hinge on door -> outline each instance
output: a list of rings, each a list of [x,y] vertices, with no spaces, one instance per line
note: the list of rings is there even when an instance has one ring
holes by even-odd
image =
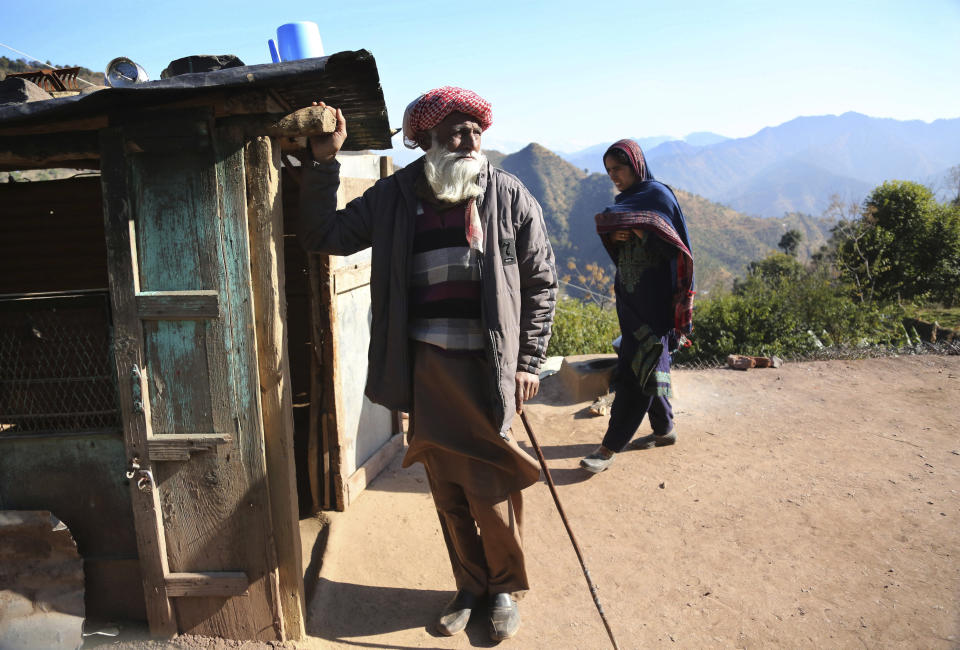
[[[133,399],[133,411],[140,414],[144,413],[142,397],[142,374],[137,364],[134,364],[131,369],[131,388]]]

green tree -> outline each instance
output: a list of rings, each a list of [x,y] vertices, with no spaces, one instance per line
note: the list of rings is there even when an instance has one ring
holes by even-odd
[[[948,191],[954,195],[951,201],[952,205],[960,207],[960,165],[955,165],[949,169],[947,175]]]
[[[924,263],[920,265],[922,271],[926,276],[926,292],[930,299],[951,306],[960,304],[960,204],[952,206],[939,206],[934,215],[927,240],[929,256],[922,258]]]
[[[934,300],[953,305],[960,300],[960,208],[939,204],[929,189],[917,183],[902,181],[888,181],[875,189],[864,203],[861,218],[853,222],[840,221],[834,229],[836,262],[841,274],[855,285],[861,300]]]
[[[762,260],[751,262],[748,266],[748,274],[747,279],[756,278],[770,286],[776,286],[787,280],[799,278],[804,272],[804,266],[792,256],[785,253],[773,253]],[[739,282],[735,280],[735,287],[741,286]]]
[[[803,238],[803,234],[799,231],[795,229],[790,229],[782,236],[777,246],[786,254],[795,257],[797,256],[799,245]]]

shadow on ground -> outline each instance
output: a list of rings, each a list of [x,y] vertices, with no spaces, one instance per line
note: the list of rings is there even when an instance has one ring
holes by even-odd
[[[599,443],[593,444],[578,444],[564,445],[546,446],[541,443],[541,450],[546,460],[577,459],[581,458],[594,451]],[[534,450],[527,442],[520,442],[520,446],[529,454],[536,457]]]
[[[305,602],[311,602],[316,591],[319,576],[330,533],[329,520],[326,516],[320,516],[301,521],[300,525],[302,533],[307,531],[306,540],[313,536],[314,540],[308,556],[304,558],[304,586]]]
[[[441,638],[434,629],[435,618],[454,594],[450,591],[382,587],[335,582],[320,577],[316,587],[317,601],[312,604],[306,627],[308,635],[333,642],[370,648],[405,648],[401,645],[377,643],[369,638],[412,629],[421,629],[434,638]],[[477,609],[465,632],[473,647],[492,647],[498,644],[489,639],[486,611]]]

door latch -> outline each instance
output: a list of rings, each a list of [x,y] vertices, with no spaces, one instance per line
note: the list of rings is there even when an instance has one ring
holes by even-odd
[[[142,469],[140,465],[140,458],[134,455],[129,464],[128,469],[125,473],[126,478],[131,480],[137,477],[136,486],[141,491],[155,490],[156,486],[154,478],[151,471],[147,469]]]

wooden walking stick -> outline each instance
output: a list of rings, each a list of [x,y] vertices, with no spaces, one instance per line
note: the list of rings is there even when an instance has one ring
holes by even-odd
[[[620,650],[598,597],[598,591],[590,576],[590,572],[587,568],[581,551],[566,517],[544,456],[525,414],[522,410],[520,416],[545,475],[547,483],[561,518],[575,551],[595,604],[614,649]]]

